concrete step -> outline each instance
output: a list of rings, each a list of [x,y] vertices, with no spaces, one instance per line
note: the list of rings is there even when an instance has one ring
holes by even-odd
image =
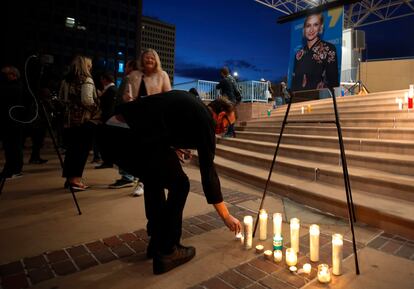
[[[355,189],[371,193],[414,202],[414,184],[411,176],[398,175],[377,170],[348,166],[348,171],[351,183],[351,189]],[[339,186],[343,186],[344,183],[342,165],[338,164],[327,164],[316,161],[305,160],[301,160],[280,156],[278,153],[276,166],[273,171],[305,179]],[[266,169],[270,168],[274,152],[270,154],[237,148],[230,147],[218,144],[216,152],[217,156],[235,161],[241,162],[244,164]]]
[[[392,140],[388,140],[375,138],[377,132],[375,130],[372,134],[371,138],[367,138],[363,135],[359,138],[343,137],[344,144],[346,150],[376,152],[391,153],[409,155],[414,155],[414,134],[413,136],[413,140],[402,140],[398,139]],[[286,144],[301,145],[332,148],[334,149],[339,147],[338,138],[335,130],[332,136],[322,136],[314,134],[296,134],[284,133],[281,143]],[[272,143],[276,144],[279,137],[279,133],[271,133],[251,132],[237,131],[237,140],[253,140]]]
[[[346,150],[346,157],[348,166],[352,166],[383,171],[403,175],[414,176],[414,156],[396,154],[373,152],[366,152],[352,151]],[[314,161],[326,164],[340,164],[340,153],[339,149],[335,149],[316,147],[309,147],[301,145],[296,145],[280,144],[278,155],[280,156],[302,160]],[[230,149],[234,151],[238,149],[272,155],[274,152],[276,144],[264,142],[232,139],[226,141],[225,145],[221,145],[220,148],[230,145]]]
[[[340,116],[340,121],[341,127],[364,127],[387,128],[413,128],[414,122],[411,118],[402,118],[390,117],[386,118],[382,117],[370,118],[344,118]],[[260,119],[252,120],[247,122],[243,121],[237,123],[239,127],[249,127],[272,126],[280,126],[283,120],[283,117],[279,118],[268,117]],[[307,118],[305,116],[301,119],[297,119],[294,121],[303,121],[302,126],[314,126],[316,123],[306,123],[306,121],[315,121],[315,119]],[[322,118],[317,121],[334,121],[335,119],[333,114],[326,118]],[[319,126],[330,126],[331,124],[322,123],[318,123]],[[297,125],[299,124],[289,123],[288,126]],[[293,121],[289,117],[288,121]]]
[[[384,128],[362,127],[342,127],[342,137],[371,139],[390,140],[405,140],[409,141],[414,140],[414,128]],[[332,126],[323,125],[319,126],[315,125],[289,125],[285,127],[284,134],[310,135],[323,136],[337,136],[337,130],[336,126]],[[238,133],[244,132],[249,133],[269,133],[280,134],[280,123],[279,125],[261,126],[241,126],[235,127]]]
[[[409,201],[402,202],[398,199],[394,199],[356,190],[352,190],[352,196],[356,210],[355,210],[358,222],[362,222],[390,232],[404,236],[408,238],[414,238],[414,232],[412,229],[414,225],[414,203]],[[271,178],[268,189],[269,193],[273,193],[281,195],[314,208],[340,216],[347,217],[348,215],[346,200],[346,196],[344,188],[325,184],[289,175],[273,172]],[[217,156],[215,160],[219,173],[234,178],[243,183],[263,189],[269,172],[268,169],[249,165],[236,161]]]

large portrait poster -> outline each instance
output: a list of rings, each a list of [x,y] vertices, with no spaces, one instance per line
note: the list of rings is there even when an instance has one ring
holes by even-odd
[[[339,86],[340,79],[341,63],[342,38],[343,22],[343,7],[339,7],[333,9],[313,14],[309,14],[292,22],[291,31],[291,49],[289,61],[288,78],[288,87],[293,91],[316,90],[314,89],[333,88]]]

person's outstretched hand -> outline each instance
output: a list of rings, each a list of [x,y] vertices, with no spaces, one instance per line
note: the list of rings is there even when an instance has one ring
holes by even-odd
[[[223,220],[224,222],[228,228],[236,234],[240,233],[242,228],[241,229],[241,224],[239,220],[231,215],[230,214],[225,218]]]

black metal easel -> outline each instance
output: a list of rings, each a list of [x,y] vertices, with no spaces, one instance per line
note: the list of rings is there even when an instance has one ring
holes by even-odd
[[[51,123],[49,118],[45,107],[42,101],[30,88],[27,77],[26,78],[27,84],[30,92],[36,102],[41,108],[41,112],[46,120],[47,122],[48,132],[52,140],[54,148],[59,160],[62,170],[63,168],[63,160],[61,155],[53,132]],[[72,195],[73,200],[77,209],[79,215],[83,214],[82,213],[79,206],[73,187],[69,184],[69,189]],[[1,176],[0,183],[0,197],[6,180],[5,176]],[[27,58],[25,65],[25,73],[27,70],[27,66],[30,59],[35,58],[40,58],[36,55],[32,55]],[[40,66],[39,84],[44,73],[43,72],[44,64],[40,63],[41,67]]]
[[[265,186],[260,205],[257,215],[258,217],[260,211],[263,207],[264,201],[270,181],[282,137],[286,124],[291,123],[334,123],[337,128],[338,138],[341,155],[341,160],[343,171],[344,183],[346,194],[349,221],[352,234],[353,251],[354,253],[356,274],[359,275],[360,273],[357,252],[355,236],[354,231],[354,222],[356,222],[355,210],[353,202],[350,183],[347,164],[346,160],[344,144],[343,145],[342,130],[340,124],[339,114],[337,107],[336,99],[331,90],[328,91],[332,97],[335,116],[335,121],[331,120],[321,121],[315,121],[311,120],[305,121],[287,121],[288,116],[293,99],[295,95],[291,94],[290,102],[288,104],[287,108],[282,124],[274,155],[273,158]],[[253,236],[255,236],[259,219],[257,216],[254,227]]]

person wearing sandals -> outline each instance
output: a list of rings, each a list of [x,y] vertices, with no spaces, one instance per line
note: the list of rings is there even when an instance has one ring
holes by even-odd
[[[65,187],[71,186],[76,191],[81,191],[87,188],[82,179],[84,169],[92,144],[92,138],[94,126],[98,123],[100,117],[98,101],[96,90],[91,74],[92,64],[92,59],[77,54],[74,58],[70,66],[69,73],[62,82],[59,93],[59,97],[64,101],[66,109],[65,110],[64,133],[67,147],[64,161],[63,172],[63,177],[66,178]]]

